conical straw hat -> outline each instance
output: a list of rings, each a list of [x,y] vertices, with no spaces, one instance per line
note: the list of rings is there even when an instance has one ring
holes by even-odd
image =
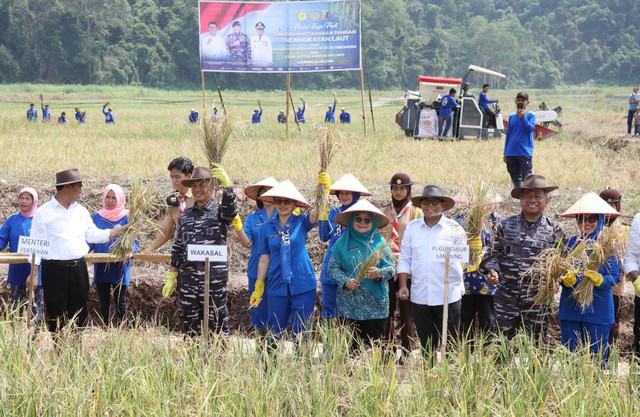
[[[330,194],[335,195],[336,191],[344,191],[360,193],[361,196],[371,196],[371,194],[361,183],[354,175],[348,173],[343,176],[332,185],[330,189]]]
[[[390,222],[387,216],[383,214],[380,210],[367,200],[360,200],[348,209],[341,213],[336,217],[336,221],[343,226],[348,226],[351,217],[354,213],[363,212],[367,212],[371,213],[374,217],[378,228],[381,228],[385,226]]]
[[[271,189],[279,183],[274,177],[268,177],[256,183],[246,187],[244,190],[245,195],[253,200],[257,200],[260,189],[265,188]]]
[[[603,214],[608,216],[606,217],[617,217],[621,215],[605,201],[592,191],[583,196],[566,211],[562,215],[562,217],[575,217],[582,214]]]
[[[301,193],[297,189],[293,183],[289,180],[286,180],[279,183],[261,196],[259,198],[260,200],[273,203],[273,199],[277,197],[289,199],[294,200],[295,205],[299,207],[309,207],[310,205]]]

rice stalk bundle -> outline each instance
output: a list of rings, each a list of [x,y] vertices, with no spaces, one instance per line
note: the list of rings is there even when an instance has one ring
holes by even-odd
[[[320,172],[327,172],[328,168],[335,153],[339,145],[344,139],[341,132],[337,131],[335,128],[328,127],[319,129],[325,134],[319,136],[318,145],[320,168]],[[322,213],[327,208],[327,196],[323,185],[317,184],[315,191],[315,195],[314,208],[318,213]]]
[[[205,117],[199,131],[202,144],[202,148],[204,152],[210,167],[213,167],[214,164],[221,164],[224,156],[230,147],[231,140],[231,136],[233,132],[233,124],[228,117],[221,117],[219,121],[214,122]]]
[[[390,242],[388,240],[370,254],[368,258],[359,264],[358,271],[354,279],[359,282],[365,277],[370,268],[374,267],[385,257],[391,255],[392,251],[391,250]]]
[[[468,199],[467,210],[464,217],[468,238],[470,240],[480,236],[483,231],[488,225],[488,221],[493,211],[493,207],[492,196],[490,192],[489,185],[483,181],[480,181],[473,186],[468,186],[466,192]],[[477,265],[479,254],[475,251],[470,252],[470,265]]]
[[[132,183],[130,194],[128,201],[129,217],[129,227],[116,241],[111,247],[110,252],[115,256],[118,261],[122,261],[130,259],[133,253],[133,249],[135,236],[143,233],[145,226],[150,226],[157,231],[161,230],[154,221],[160,206],[159,201],[158,194],[155,187],[147,185],[140,181]]]
[[[523,279],[527,279],[532,286],[532,299],[535,304],[542,305],[551,305],[558,284],[564,273],[572,267],[580,253],[580,249],[575,249],[567,253],[562,240],[554,247],[548,248],[540,252],[536,258],[533,264],[523,275]]]
[[[611,226],[604,228],[596,241],[591,241],[584,245],[584,255],[587,259],[586,264],[586,269],[596,271],[613,255],[621,259],[627,247],[627,237],[628,233],[626,227],[618,222],[614,222]],[[592,281],[585,277],[575,286],[571,295],[584,310],[594,302],[594,285]]]

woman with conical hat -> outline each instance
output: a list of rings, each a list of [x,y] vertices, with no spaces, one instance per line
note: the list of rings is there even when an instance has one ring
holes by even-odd
[[[561,279],[561,285],[562,289],[558,315],[560,322],[562,341],[571,351],[588,344],[593,355],[600,353],[604,362],[608,360],[608,341],[611,327],[614,322],[614,316],[612,287],[619,282],[621,271],[621,261],[615,254],[608,258],[606,262],[596,270],[587,270],[585,265],[579,264],[565,273]],[[592,191],[582,197],[561,216],[576,219],[580,232],[577,236],[570,237],[567,243],[567,251],[571,251],[579,244],[584,243],[589,244],[599,239],[599,235],[606,223],[606,217],[616,217],[620,214]],[[592,303],[585,307],[581,306],[572,295],[575,286],[580,282],[587,279],[591,280],[594,286],[594,298]]]
[[[351,174],[347,174],[330,186],[330,195],[335,195],[338,199],[341,205],[319,214],[319,218],[318,231],[321,242],[329,242],[322,268],[320,276],[320,280],[322,287],[322,308],[321,317],[324,319],[332,319],[336,317],[336,296],[339,286],[328,271],[328,266],[331,255],[332,247],[346,229],[345,227],[337,223],[336,217],[358,202],[361,196],[370,196],[371,194],[360,182],[356,177]],[[325,176],[319,176],[319,182],[326,187],[329,177],[325,172]]]
[[[256,285],[249,302],[252,308],[259,307],[266,291],[267,305],[267,329],[270,334],[272,342],[281,338],[285,330],[290,327],[295,341],[310,326],[316,298],[316,281],[315,274],[306,245],[307,235],[319,220],[315,209],[300,215],[293,215],[295,207],[306,208],[310,205],[290,180],[285,180],[260,196],[261,201],[274,204],[277,214],[262,226],[259,239],[256,243],[259,256]]]
[[[413,183],[409,175],[402,173],[395,173],[389,183],[391,195],[391,203],[381,209],[390,220],[389,224],[382,230],[384,238],[391,239],[392,253],[399,254],[404,233],[407,226],[410,222],[422,216],[421,209],[413,205],[411,191]],[[388,341],[393,344],[397,330],[400,334],[402,350],[399,360],[400,365],[404,363],[404,357],[412,348],[412,341],[415,337],[410,300],[398,300],[399,282],[395,275],[389,283],[389,318],[386,331]],[[400,314],[400,329],[395,328],[395,320],[396,308]],[[409,289],[411,284],[410,279],[408,283]]]
[[[244,224],[237,232],[238,239],[245,248],[251,248],[247,268],[248,284],[249,294],[252,294],[255,288],[257,278],[259,254],[257,242],[259,238],[262,226],[270,219],[278,215],[272,202],[263,202],[258,198],[278,184],[277,180],[271,176],[256,183],[246,187],[244,190],[245,195],[252,200],[256,201],[257,209],[246,217]],[[267,297],[263,296],[264,299],[259,306],[250,310],[251,323],[261,337],[266,335],[267,312]]]
[[[346,228],[334,245],[328,265],[328,271],[337,283],[337,315],[350,327],[354,329],[354,337],[351,346],[353,352],[360,345],[368,345],[383,339],[389,310],[388,281],[395,273],[395,264],[389,247],[385,247],[385,240],[379,230],[389,222],[388,218],[378,209],[366,200],[362,200],[336,216],[336,222]],[[362,278],[358,280],[358,274],[371,257],[377,261],[367,270]]]

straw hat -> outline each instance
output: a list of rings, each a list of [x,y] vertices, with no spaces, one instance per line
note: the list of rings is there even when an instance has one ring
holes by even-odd
[[[621,215],[605,201],[594,192],[589,192],[583,196],[566,211],[562,215],[562,217],[575,217],[584,214],[603,214],[609,217],[617,217]]]
[[[524,178],[522,186],[513,188],[511,192],[511,195],[513,198],[520,199],[525,190],[541,190],[546,192],[550,192],[557,189],[559,187],[550,185],[546,177],[542,175],[536,174],[531,174]]]
[[[252,185],[245,187],[244,192],[247,197],[253,200],[257,200],[260,189],[265,188],[271,189],[277,185],[278,181],[273,177],[268,177]]]
[[[424,189],[421,196],[417,196],[412,198],[412,204],[417,207],[420,207],[422,204],[422,200],[430,198],[435,198],[439,199],[443,201],[443,211],[447,211],[455,206],[455,202],[451,197],[445,196],[444,192],[442,188],[436,185],[427,185]]]
[[[186,187],[191,187],[194,182],[202,180],[211,180],[211,173],[209,169],[205,167],[200,166],[195,168],[192,174],[191,178],[187,179],[181,181],[181,184]]]
[[[341,213],[336,217],[336,221],[343,226],[348,226],[351,216],[355,213],[362,212],[366,212],[371,213],[374,217],[378,228],[381,228],[385,226],[389,223],[389,218],[385,215],[380,210],[367,200],[360,200],[348,209]]]
[[[286,180],[279,183],[261,196],[258,198],[262,201],[273,203],[273,199],[277,197],[282,198],[290,199],[294,201],[295,205],[299,207],[309,207],[310,205],[301,193],[297,189],[293,183],[289,180]]]
[[[59,186],[76,183],[83,181],[79,169],[75,168],[70,169],[56,173],[56,182],[55,186]]]
[[[330,189],[330,194],[335,195],[337,191],[344,191],[360,193],[361,196],[371,196],[371,194],[360,182],[354,175],[348,173],[343,176],[332,185]]]

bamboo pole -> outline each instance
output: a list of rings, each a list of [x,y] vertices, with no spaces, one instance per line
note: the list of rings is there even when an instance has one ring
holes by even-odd
[[[289,138],[289,112],[290,90],[290,73],[286,73],[286,116],[285,114],[286,120],[285,126],[286,130],[286,136],[288,140]]]
[[[226,117],[227,113],[226,109],[222,95],[220,86],[218,81],[217,74],[214,72],[213,72],[216,85],[222,108],[225,115]]]
[[[288,97],[289,95],[289,99],[294,116],[294,119],[295,121],[299,132],[301,132],[301,128],[300,125],[295,109],[295,105],[292,98],[291,92],[289,92]]]
[[[373,109],[370,78],[369,68],[367,62],[367,57],[366,48],[364,40],[364,32],[362,27],[361,43],[363,51],[363,58],[364,56],[363,64],[366,72],[368,89],[368,94],[372,123],[374,133],[376,132],[374,112]]]
[[[34,299],[34,295],[33,286],[34,280],[37,284],[38,277],[37,276],[38,267],[35,262],[35,253],[31,253],[31,264],[30,277],[31,285],[28,289],[28,295],[29,295],[28,299],[27,314],[26,313],[27,321],[27,328],[31,328],[32,314],[32,310]]]
[[[209,322],[210,314],[209,310],[210,300],[210,261],[209,257],[205,257],[205,270],[204,293],[204,303],[203,326],[203,338],[206,343],[209,339]]]
[[[444,362],[445,359],[447,341],[448,325],[448,313],[449,301],[450,267],[450,261],[451,255],[450,250],[446,250],[445,254],[445,265],[444,288],[444,298],[443,309],[442,330],[441,353],[441,358]]]
[[[206,116],[206,101],[205,84],[205,80],[204,71],[201,71],[201,75],[202,93],[202,100],[203,114],[203,118],[207,117]]]
[[[364,75],[362,67],[360,70],[360,80],[361,94],[362,114],[364,133],[365,138],[367,135],[367,128],[366,115],[365,104],[364,83]]]
[[[85,256],[85,261],[88,263],[109,263],[126,261],[127,260],[119,259],[114,255],[109,253],[91,253]],[[170,261],[171,255],[167,254],[157,254],[137,254],[133,255],[133,260],[142,262],[163,263],[167,263]],[[17,253],[8,253],[6,254],[0,254],[0,264],[23,264],[29,262],[29,255]]]

